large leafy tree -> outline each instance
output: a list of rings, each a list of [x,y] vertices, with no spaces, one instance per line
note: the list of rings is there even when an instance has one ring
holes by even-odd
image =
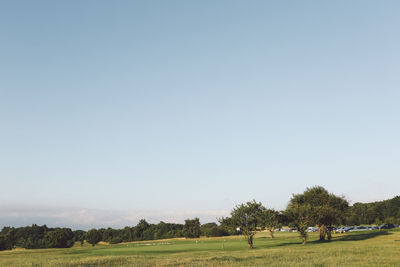
[[[329,240],[331,239],[331,235],[330,228],[334,225],[340,224],[344,221],[349,202],[343,197],[337,196],[329,192],[324,188],[320,186],[311,187],[306,189],[303,194],[294,194],[286,210],[286,215],[291,218],[292,222],[301,234],[304,244],[307,238],[306,230],[308,226],[317,225],[319,226],[320,238],[322,241],[327,235]]]
[[[349,206],[348,201],[343,197],[337,196],[329,192],[322,187],[317,186],[309,189],[304,193],[306,197],[312,208],[312,218],[313,222],[319,226],[320,239],[323,240],[327,234],[329,241],[331,238],[331,234],[330,229],[332,226],[340,224],[344,222],[347,210]]]
[[[240,230],[245,237],[249,246],[249,248],[253,248],[253,238],[257,230],[264,228],[265,224],[265,216],[266,208],[260,203],[254,200],[243,204],[239,205],[235,207],[231,213],[232,222],[236,227],[240,228]]]

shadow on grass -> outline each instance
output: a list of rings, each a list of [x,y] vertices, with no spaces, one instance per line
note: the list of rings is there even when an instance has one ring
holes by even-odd
[[[374,231],[376,232],[371,232],[356,234],[345,235],[337,237],[334,237],[336,238],[332,241],[357,241],[364,240],[380,236],[392,235],[392,233],[387,231]]]
[[[369,239],[374,238],[378,236],[381,236],[392,235],[392,233],[387,231],[376,231],[372,232],[366,232],[361,233],[361,232],[356,234],[350,233],[344,234],[340,236],[333,236],[332,240],[331,241],[325,240],[318,240],[308,241],[307,244],[313,244],[330,243],[340,241],[360,241]],[[287,242],[285,243],[277,244],[277,246],[283,246],[296,245],[303,244],[300,242],[293,242],[289,243]]]

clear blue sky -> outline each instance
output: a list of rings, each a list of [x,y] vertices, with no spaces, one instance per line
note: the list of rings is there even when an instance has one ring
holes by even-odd
[[[69,214],[91,214],[98,225],[113,224],[101,214],[119,212],[134,223],[142,215],[154,221],[165,219],[180,221],[185,217],[204,216],[203,221],[227,214],[234,205],[254,198],[269,207],[284,209],[292,193],[302,192],[307,186],[320,185],[337,194],[344,194],[351,202],[383,200],[400,193],[400,52],[400,1],[177,1],[1,1],[0,8],[0,206],[3,215],[0,224],[27,224],[38,222],[69,225]],[[93,222],[76,221],[76,225],[86,226]],[[119,221],[113,225],[123,224],[130,221]],[[38,220],[39,210],[45,210]]]

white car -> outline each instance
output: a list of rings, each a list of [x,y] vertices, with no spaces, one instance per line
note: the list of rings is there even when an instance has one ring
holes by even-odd
[[[352,229],[348,231],[350,232],[361,231],[367,231],[368,229],[368,227],[364,226],[357,226]]]

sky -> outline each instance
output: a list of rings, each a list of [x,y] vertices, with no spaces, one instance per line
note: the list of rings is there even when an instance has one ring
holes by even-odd
[[[227,216],[235,205],[254,199],[270,208],[284,209],[293,193],[301,193],[308,187],[320,185],[332,193],[345,196],[351,203],[384,200],[398,195],[400,187],[400,74],[400,1],[394,1],[156,1],[29,1],[0,1],[0,225],[22,226],[34,223],[88,229],[92,227],[119,227],[136,224],[141,217],[154,224],[159,221],[180,222],[187,218],[199,217],[203,224]]]

